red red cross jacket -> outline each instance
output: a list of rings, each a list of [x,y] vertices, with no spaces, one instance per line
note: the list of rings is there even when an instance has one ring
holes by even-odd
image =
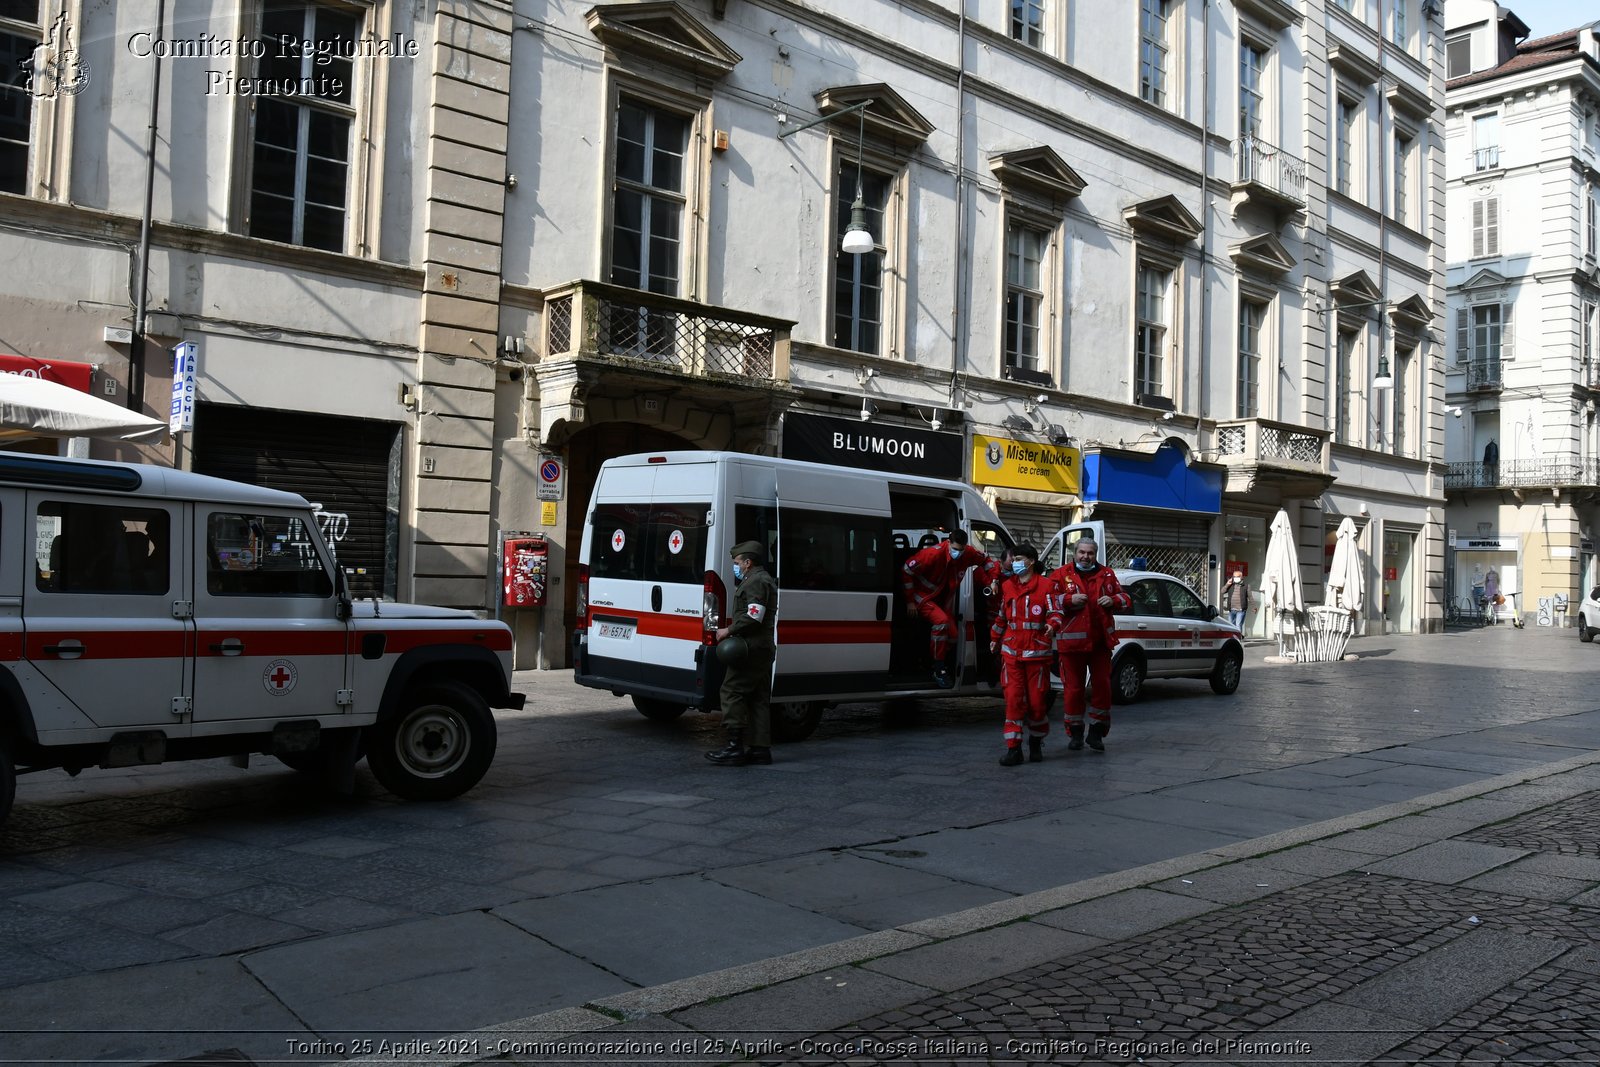
[[[952,560],[948,543],[942,542],[917,551],[905,561],[902,573],[902,583],[908,597],[916,604],[928,599],[943,599],[947,594],[954,592],[966,570],[973,567],[984,567],[989,561],[987,554],[971,545],[964,546],[958,558]]]
[[[1086,575],[1070,563],[1054,571],[1050,578],[1057,587],[1058,604],[1065,621],[1064,627],[1056,636],[1057,649],[1064,653],[1087,652],[1097,648],[1113,649],[1118,641],[1113,612],[1120,610],[1125,611],[1131,607],[1131,600],[1124,591],[1111,568],[1102,565]],[[1080,592],[1089,598],[1081,607],[1073,607],[1072,598]],[[1112,602],[1109,608],[1100,606],[1097,602],[1101,596],[1109,596]]]
[[[991,640],[1001,643],[1001,653],[1010,659],[1048,659],[1054,655],[1054,633],[1064,625],[1064,619],[1059,609],[1057,587],[1049,578],[1032,574],[1025,583],[1014,577],[1006,579],[1002,586],[1000,605],[991,628]]]

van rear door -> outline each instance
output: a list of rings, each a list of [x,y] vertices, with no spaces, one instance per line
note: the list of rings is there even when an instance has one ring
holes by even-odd
[[[889,496],[886,483],[880,478],[843,471],[785,469],[777,474],[779,582],[780,589],[774,699],[802,699],[883,692],[888,681],[896,577]]]

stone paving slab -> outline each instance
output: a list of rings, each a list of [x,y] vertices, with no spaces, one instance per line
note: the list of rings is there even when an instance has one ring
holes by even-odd
[[[1338,1003],[1399,1016],[1414,1021],[1420,1030],[1438,1027],[1460,1012],[1567,951],[1571,946],[1561,941],[1480,926],[1426,956],[1406,962],[1337,997]]]
[[[1282,870],[1257,861],[1245,861],[1196,872],[1186,877],[1156,883],[1150,888],[1167,893],[1192,896],[1222,904],[1236,904],[1263,897],[1288,887],[1312,881],[1313,875]]]
[[[1501,847],[1469,841],[1437,841],[1375,863],[1368,868],[1371,872],[1438,882],[1458,882],[1511,863],[1527,855],[1527,850]]]
[[[1216,909],[1213,902],[1162,892],[1152,888],[1135,888],[1044,913],[1035,917],[1036,922],[1092,936],[1101,940],[1122,940]]]
[[[1100,939],[1036,923],[1025,922],[994,928],[901,952],[882,959],[865,963],[862,967],[932,989],[949,991],[1051,960],[1056,960],[1103,943]]]

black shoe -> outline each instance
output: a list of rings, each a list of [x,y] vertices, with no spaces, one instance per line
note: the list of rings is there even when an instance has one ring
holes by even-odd
[[[942,668],[938,668],[934,673],[933,679],[934,683],[938,688],[945,689],[953,688],[954,683],[954,679],[949,670]]]
[[[1101,727],[1097,725],[1091,727],[1088,732],[1085,739],[1088,746],[1093,750],[1097,752],[1104,752],[1104,747],[1102,740],[1106,731]]]
[[[1068,751],[1080,751],[1084,746],[1083,736],[1084,738],[1083,727],[1070,727],[1069,734],[1069,740],[1067,746]]]
[[[999,761],[1001,766],[1011,767],[1019,765],[1024,762],[1022,752],[1020,747],[1007,748],[1005,755],[1003,755]]]
[[[723,766],[742,766],[749,762],[749,753],[739,739],[730,739],[723,749],[705,752],[705,759],[716,765]],[[770,762],[770,751],[766,762]]]
[[[746,765],[771,765],[773,762],[770,748],[752,746],[746,749],[745,759]]]
[[[1042,762],[1043,758],[1042,743],[1042,739],[1036,738],[1030,738],[1028,745],[1029,751],[1028,756],[1028,760],[1033,763]]]

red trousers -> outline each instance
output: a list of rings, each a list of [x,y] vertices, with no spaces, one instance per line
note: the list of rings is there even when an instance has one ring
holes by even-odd
[[[1021,659],[1007,656],[1002,659],[1001,678],[1006,707],[1004,738],[1008,748],[1021,748],[1024,722],[1031,737],[1042,738],[1047,735],[1049,723],[1047,716],[1051,662],[1049,658]]]
[[[916,608],[917,614],[930,623],[930,651],[935,669],[945,666],[949,653],[955,624],[943,603],[933,597],[918,601]]]
[[[1108,731],[1109,727],[1111,701],[1111,653],[1109,649],[1099,648],[1082,652],[1060,653],[1060,673],[1063,689],[1064,723],[1068,729],[1083,727],[1086,713],[1089,721]],[[1084,681],[1086,672],[1090,681],[1086,695]]]

